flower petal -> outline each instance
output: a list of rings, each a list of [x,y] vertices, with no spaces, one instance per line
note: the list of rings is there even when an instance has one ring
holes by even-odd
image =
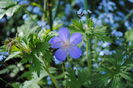
[[[80,43],[82,40],[82,34],[80,33],[73,33],[70,39],[70,43],[75,45]]]
[[[80,57],[82,53],[81,49],[76,46],[69,48],[69,53],[72,58],[76,59]]]
[[[59,48],[55,53],[55,55],[56,59],[60,61],[64,61],[66,59],[67,55],[67,53],[65,49],[61,48]]]
[[[57,36],[52,38],[49,40],[49,44],[50,43],[52,48],[60,48],[63,44],[62,40],[58,37]]]
[[[68,29],[66,28],[61,28],[58,33],[60,38],[65,42],[68,41],[69,37],[70,37],[70,33]]]

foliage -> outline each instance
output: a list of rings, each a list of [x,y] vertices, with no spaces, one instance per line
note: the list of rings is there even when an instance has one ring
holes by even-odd
[[[66,88],[132,88],[133,86],[133,50],[133,36],[132,19],[130,20],[132,13],[131,8],[127,6],[127,8],[124,7],[126,3],[132,3],[132,0],[122,1],[112,1],[110,0],[94,1],[99,4],[97,8],[93,7],[93,5],[97,5],[89,0],[69,0],[69,2],[64,1],[60,0],[55,1],[47,0],[0,0],[0,20],[5,18],[7,22],[1,23],[5,26],[1,28],[9,37],[5,39],[3,38],[4,41],[0,48],[0,86],[3,88]],[[58,36],[58,30],[63,27],[69,28],[71,34],[78,32],[82,34],[82,42],[78,46],[82,51],[82,55],[77,59],[73,59],[68,55],[64,61],[58,61],[54,54],[57,49],[52,48],[49,40],[55,36]],[[119,7],[123,7],[124,11],[125,12],[121,13]],[[92,4],[90,6],[87,4],[88,2]],[[79,11],[76,10],[80,7]],[[11,36],[13,32],[13,37]],[[68,39],[66,43],[70,40]],[[59,42],[58,41],[53,42]]]

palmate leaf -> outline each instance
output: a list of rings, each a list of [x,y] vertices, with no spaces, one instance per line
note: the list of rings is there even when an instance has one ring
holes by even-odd
[[[69,73],[68,76],[70,79],[70,81],[68,81],[68,86],[69,84],[70,88],[81,88],[81,86],[83,86],[85,82],[88,82],[89,80],[88,69],[84,69],[78,70],[78,75],[75,75],[75,71],[71,69],[69,69],[68,72]]]
[[[39,81],[41,81],[44,77],[48,76],[48,74],[43,68],[40,72],[40,75],[37,74],[37,72],[32,72],[32,75],[31,80],[27,81],[24,82],[23,85],[20,86],[20,88],[40,88],[39,83],[38,85]],[[50,73],[55,73],[56,71],[56,69],[52,67],[49,68]],[[27,77],[27,76],[26,75],[26,77]]]
[[[89,73],[87,68],[85,68],[78,71],[79,76],[78,74],[78,79],[80,82],[81,84],[82,82],[82,85],[89,80],[89,77],[88,73]]]
[[[43,68],[43,65],[45,65],[41,63],[39,59],[37,59],[34,55],[34,53],[26,54],[28,53],[23,53],[22,60],[20,61],[24,64],[29,64],[29,66],[30,74],[27,75],[29,75],[33,72],[37,72],[38,76],[40,73],[40,72]]]
[[[23,54],[22,61],[24,63],[31,63],[30,66],[29,70],[31,70],[31,72],[37,72],[38,76],[40,73],[40,71],[43,67],[45,65],[43,61],[45,60],[46,62],[50,62],[52,57],[52,53],[50,52],[49,47],[50,45],[48,44],[49,36],[50,35],[46,36],[39,36],[42,35],[42,34],[39,33],[42,32],[41,33],[43,32],[40,30],[39,31],[39,27],[32,22],[26,22],[26,23],[18,28],[18,42],[21,43],[17,46],[22,50]],[[39,34],[40,34],[41,35],[37,35]],[[25,30],[26,29],[28,30]],[[45,34],[44,32],[43,35],[44,33]]]
[[[110,41],[111,43],[111,40],[109,36],[107,36],[107,32],[106,31],[107,27],[105,26],[94,26],[94,24],[92,20],[93,19],[87,19],[86,21],[74,20],[73,20],[71,25],[68,27],[73,30],[70,31],[73,32],[79,32],[83,34],[85,38],[85,36],[88,38],[92,37],[96,39],[106,41]]]
[[[40,88],[40,86],[38,84],[39,81],[44,77],[48,76],[47,72],[45,70],[41,70],[39,77],[36,72],[33,72],[32,75],[32,79],[28,81],[26,81],[22,84],[24,85],[19,88]]]
[[[70,82],[68,79],[67,84],[69,86],[71,87],[69,88],[80,88],[81,85],[78,81],[78,80],[75,75],[75,71],[71,69],[69,69],[68,72],[69,73],[68,76],[70,80]],[[75,84],[76,84],[76,85],[75,86]]]
[[[73,30],[70,31],[75,32],[79,32],[84,33],[83,24],[81,21],[77,20],[72,20],[72,24],[68,27]]]
[[[124,84],[123,86],[124,82],[123,83],[120,77],[115,77],[111,80],[113,81],[109,84],[111,84],[111,88],[125,88],[125,87]]]
[[[38,76],[40,73],[40,72],[43,68],[43,64],[36,58],[34,58],[33,61],[32,68],[30,70],[37,72]]]
[[[99,87],[110,88],[127,88],[130,86],[128,85],[122,85],[125,84],[128,82],[129,84],[133,83],[133,77],[130,73],[129,71],[132,69],[133,69],[132,65],[130,65],[132,64],[127,62],[131,62],[133,61],[129,58],[124,59],[123,57],[127,54],[125,54],[124,55],[123,50],[119,50],[121,49],[117,50],[116,49],[116,53],[110,56],[105,56],[103,60],[103,61],[100,66],[97,70],[106,72],[106,74],[101,74],[98,79],[97,78],[94,82],[96,81],[99,86]]]

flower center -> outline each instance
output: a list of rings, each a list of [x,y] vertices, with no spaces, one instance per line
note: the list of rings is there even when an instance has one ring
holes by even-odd
[[[68,43],[70,42],[65,42],[63,45],[64,48],[68,48],[70,44]]]

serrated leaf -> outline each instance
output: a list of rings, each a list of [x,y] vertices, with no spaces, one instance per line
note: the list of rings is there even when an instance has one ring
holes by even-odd
[[[43,68],[42,71],[41,69],[39,76],[37,72],[33,72],[32,75],[32,79],[28,81],[26,81],[22,84],[24,85],[19,88],[40,88],[40,86],[38,84],[39,81],[43,78],[49,75],[48,74]],[[52,68],[49,68],[50,73],[55,73],[55,68],[51,67]]]
[[[22,87],[23,88],[40,88],[40,85],[39,87],[38,83],[43,77],[48,76],[47,72],[43,70],[39,73],[41,74],[38,76],[39,75],[35,72],[32,73],[32,80],[26,81],[24,83]]]
[[[16,57],[20,57],[21,52],[19,51],[15,52],[14,52],[7,57],[5,61],[7,61],[11,59]]]
[[[133,79],[126,74],[122,73],[119,74],[125,79],[129,81],[133,82]]]

